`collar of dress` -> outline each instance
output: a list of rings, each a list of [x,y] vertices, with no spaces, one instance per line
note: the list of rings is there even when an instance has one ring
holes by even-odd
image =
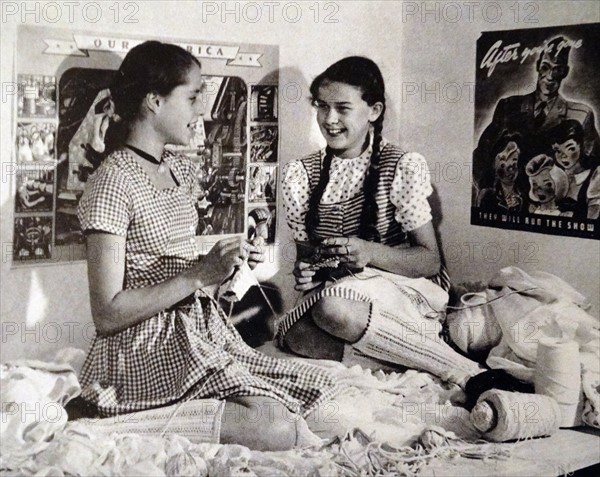
[[[591,171],[590,169],[586,169],[583,171],[575,174],[571,174],[567,173],[568,176],[571,182],[573,182],[577,185],[581,185],[585,180],[587,178]]]

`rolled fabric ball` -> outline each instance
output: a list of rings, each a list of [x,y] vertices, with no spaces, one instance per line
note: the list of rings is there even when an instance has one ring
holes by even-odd
[[[479,432],[484,433],[488,432],[495,428],[497,424],[497,412],[488,401],[479,401],[471,412],[470,418],[473,425]]]
[[[485,392],[480,397],[470,416],[471,423],[482,433],[484,438],[491,441],[499,442],[545,436],[551,435],[558,430],[561,419],[561,413],[558,404],[553,398],[543,395],[511,392],[494,389]]]

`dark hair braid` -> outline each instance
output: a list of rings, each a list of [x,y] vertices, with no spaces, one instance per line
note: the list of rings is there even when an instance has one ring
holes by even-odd
[[[373,124],[373,132],[374,136],[369,168],[365,179],[363,191],[364,195],[364,202],[360,217],[359,234],[359,238],[366,240],[377,242],[381,241],[379,230],[377,228],[378,210],[379,210],[376,198],[380,175],[381,143],[382,138],[383,118],[383,111],[379,118]]]
[[[305,223],[308,236],[310,242],[315,243],[319,240],[316,234],[316,229],[320,223],[320,219],[318,213],[318,207],[330,178],[330,169],[333,156],[333,152],[331,148],[327,146],[325,156],[323,160],[323,164],[318,183],[310,195],[308,208],[305,219]]]
[[[376,197],[380,174],[379,166],[381,157],[381,146],[383,123],[385,111],[385,89],[383,77],[377,65],[371,60],[364,57],[354,56],[345,58],[333,64],[317,77],[311,84],[310,89],[313,100],[318,98],[318,91],[321,85],[326,82],[339,82],[360,88],[362,92],[362,99],[370,105],[380,101],[383,105],[383,109],[379,117],[373,123],[373,147],[368,171],[364,184],[364,191],[365,199],[361,213],[359,229],[359,237],[363,239],[378,242],[382,239],[377,228],[378,208]],[[316,229],[319,225],[318,206],[321,200],[330,177],[330,168],[333,155],[333,151],[327,147],[322,169],[318,183],[311,193],[305,221],[308,237],[311,242],[317,242]]]

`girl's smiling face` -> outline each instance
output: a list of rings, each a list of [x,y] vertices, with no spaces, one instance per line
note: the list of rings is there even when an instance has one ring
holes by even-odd
[[[549,170],[543,170],[536,176],[529,178],[531,189],[531,193],[541,204],[547,203],[556,198],[556,187],[554,181],[551,176]]]
[[[494,165],[496,175],[500,181],[509,184],[514,183],[518,170],[517,165],[519,157],[520,151],[517,145],[514,141],[509,141],[503,150],[496,155]]]
[[[579,145],[574,139],[570,139],[561,144],[553,144],[552,148],[554,152],[556,160],[560,166],[569,171],[573,169],[579,163],[581,150]]]
[[[318,97],[314,99],[314,104],[317,110],[317,120],[321,131],[329,147],[334,150],[337,156],[343,158],[350,158],[359,156],[363,150],[371,122],[376,121],[383,109],[382,103],[378,102],[371,106],[362,98],[362,92],[360,88],[343,83],[324,81],[318,90]]]
[[[193,65],[188,73],[186,82],[176,87],[166,96],[161,98],[162,101],[159,113],[158,132],[161,133],[167,144],[182,145],[188,145],[194,134],[194,128],[203,113],[204,109],[202,93],[205,85],[200,69],[197,65]]]

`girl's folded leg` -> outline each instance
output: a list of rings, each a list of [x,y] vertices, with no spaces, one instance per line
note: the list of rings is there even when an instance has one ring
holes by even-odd
[[[301,417],[287,409],[284,405],[272,398],[261,396],[244,396],[231,398],[226,401],[221,423],[221,444],[239,444],[254,450],[269,451],[289,450],[295,447],[298,441],[297,422]]]
[[[467,380],[483,371],[477,363],[461,355],[444,342],[440,335],[440,324],[435,320],[423,318],[418,310],[408,302],[399,302],[387,307],[379,300],[374,300],[370,303],[327,296],[318,301],[311,309],[312,320],[305,316],[291,327],[285,338],[292,351],[311,357],[333,359],[344,362],[344,343],[347,355],[350,348],[354,348],[363,358],[361,364],[372,369],[385,369],[380,361],[415,369],[427,371],[444,380],[455,383],[464,389]]]
[[[420,319],[415,315],[411,316],[406,310],[390,309],[376,301],[371,304],[371,314],[368,326],[360,339],[351,345],[366,355],[410,368],[427,371],[442,379],[456,384],[464,388],[469,378],[479,374],[483,371],[479,364],[461,355],[444,342],[439,333],[439,323],[424,318]]]
[[[301,356],[313,359],[327,359],[341,362],[344,349],[344,341],[322,329],[317,326],[309,314],[294,323],[285,335],[285,344],[290,351]]]

